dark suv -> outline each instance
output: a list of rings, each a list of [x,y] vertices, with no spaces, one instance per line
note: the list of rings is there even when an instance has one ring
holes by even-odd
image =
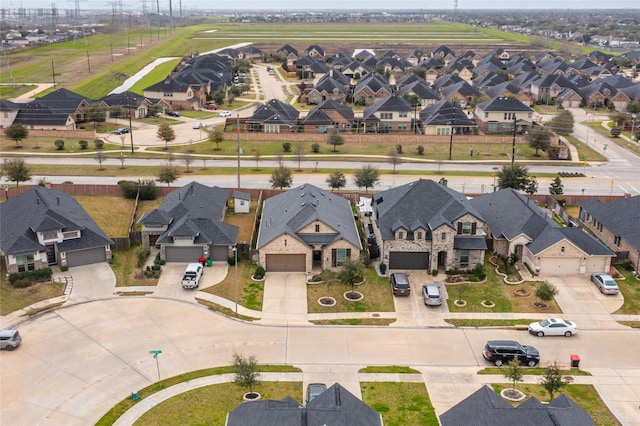
[[[410,296],[411,292],[411,287],[409,281],[408,275],[404,273],[393,273],[390,278],[393,294],[395,296]]]
[[[483,357],[488,361],[493,363],[497,366],[500,366],[509,362],[516,357],[520,364],[533,367],[539,363],[540,359],[538,350],[531,346],[524,346],[515,341],[509,340],[494,340],[488,341],[483,350]]]

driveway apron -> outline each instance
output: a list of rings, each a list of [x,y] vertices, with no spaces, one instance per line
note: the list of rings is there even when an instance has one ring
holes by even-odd
[[[308,324],[307,315],[307,306],[306,275],[302,273],[271,272],[266,274],[264,288],[263,305],[262,312],[263,316],[259,323],[266,324]]]
[[[116,283],[115,274],[107,262],[93,264],[70,268],[65,274],[72,277],[73,285],[68,301],[70,303],[77,303],[114,296],[113,295]]]

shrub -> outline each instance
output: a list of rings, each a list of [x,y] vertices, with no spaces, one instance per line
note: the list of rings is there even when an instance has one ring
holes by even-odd
[[[380,263],[379,268],[381,274],[383,275],[385,274],[387,269],[387,265],[384,263]]]
[[[17,280],[12,284],[14,288],[25,288],[30,287],[33,283],[30,279],[26,278],[22,278],[22,279]]]
[[[437,276],[438,274],[438,269],[433,269],[431,272],[432,276]]]
[[[468,278],[470,282],[476,282],[480,281],[479,277],[474,274],[470,274]]]
[[[254,272],[253,276],[254,278],[259,280],[264,278],[265,274],[265,269],[261,266],[257,266]]]
[[[474,275],[480,280],[482,280],[486,278],[486,274],[484,270],[484,265],[480,263],[479,262],[471,272]]]
[[[320,145],[317,143],[315,143],[311,145],[312,151],[314,153],[319,153],[320,149]]]
[[[397,144],[396,147],[396,149],[397,153],[401,154],[403,152],[403,148],[401,144]]]
[[[140,246],[136,251],[136,255],[137,263],[136,262],[137,267],[142,267],[146,261],[149,254],[149,253],[144,247]]]
[[[152,179],[142,179],[138,181],[138,188],[140,196],[139,197],[140,200],[155,200],[157,197],[157,189],[155,181]]]
[[[104,145],[104,141],[100,139],[96,139],[95,141],[94,139],[94,144],[97,150],[98,149],[102,149]]]
[[[86,150],[88,146],[88,142],[85,140],[81,140],[80,139],[79,144],[81,150]]]
[[[629,271],[633,270],[633,266],[631,260],[629,259],[625,259],[621,264],[621,265],[625,270]]]
[[[56,148],[56,150],[63,150],[64,148],[64,141],[60,139],[54,141],[54,144]]]
[[[159,271],[161,268],[159,264],[153,264],[155,265],[151,266],[151,270],[154,271]]]
[[[234,266],[235,264],[235,256],[228,256],[227,259],[227,261],[230,266]]]
[[[417,147],[417,151],[418,155],[423,155],[424,153],[424,147],[422,145],[418,145]]]
[[[282,145],[283,151],[286,152],[290,152],[291,150],[291,143],[287,142],[284,142]]]
[[[69,267],[65,265],[66,266],[61,266],[61,268],[60,268],[62,272],[65,272],[69,270]]]
[[[37,282],[50,281],[52,274],[51,268],[44,268],[31,271],[29,271],[14,273],[9,274],[9,282],[13,285],[16,281],[26,279],[32,282]]]

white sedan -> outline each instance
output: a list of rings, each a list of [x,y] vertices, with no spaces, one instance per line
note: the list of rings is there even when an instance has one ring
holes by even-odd
[[[577,333],[577,325],[573,322],[557,318],[551,318],[536,322],[531,323],[528,327],[528,331],[532,334],[541,337],[548,335],[562,335],[566,337],[569,337]]]
[[[223,111],[219,113],[219,116],[222,117],[227,117],[231,116],[231,112],[229,111]]]

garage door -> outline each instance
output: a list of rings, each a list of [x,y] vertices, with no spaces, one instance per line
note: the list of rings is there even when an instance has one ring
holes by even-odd
[[[429,252],[390,252],[389,259],[389,269],[425,270],[429,270]]]
[[[540,260],[540,265],[541,269],[540,272],[546,275],[553,274],[563,275],[572,274],[578,274],[580,271],[581,259],[569,258],[544,258]]]
[[[266,254],[266,272],[306,272],[306,254]]]
[[[203,250],[202,246],[191,246],[183,247],[169,246],[165,246],[165,260],[168,262],[197,262],[199,258],[203,256]]]
[[[97,247],[97,248],[75,251],[70,252],[66,252],[67,265],[70,267],[80,266],[90,264],[102,262],[106,261],[106,253],[104,247]]]
[[[226,261],[228,256],[229,252],[228,248],[225,246],[214,246],[211,248],[210,257],[215,261]]]

